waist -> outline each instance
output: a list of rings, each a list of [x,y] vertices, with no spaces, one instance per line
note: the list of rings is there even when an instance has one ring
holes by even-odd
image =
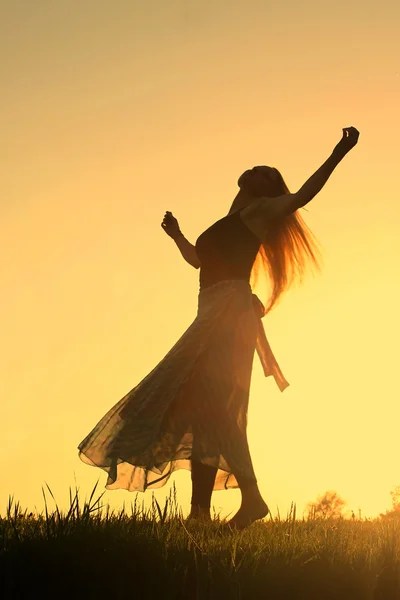
[[[216,281],[210,281],[206,282],[202,281],[200,282],[199,291],[208,290],[212,288],[217,288],[217,286],[221,287],[242,287],[251,289],[250,283],[248,278],[236,277],[227,277],[223,279],[219,279]]]
[[[206,273],[200,269],[199,284],[199,290],[207,289],[223,281],[243,281],[249,284],[250,276],[250,272],[236,272],[218,273]]]
[[[252,293],[251,287],[249,281],[245,279],[228,279],[220,280],[214,283],[211,283],[207,285],[200,285],[198,297],[203,298],[221,295],[232,292],[240,292],[251,295]]]

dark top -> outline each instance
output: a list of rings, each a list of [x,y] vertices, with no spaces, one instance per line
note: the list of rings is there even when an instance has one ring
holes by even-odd
[[[261,243],[257,236],[251,232],[241,219],[239,210],[217,221],[201,234],[196,241],[195,246],[198,257],[201,263],[200,272],[200,290],[210,286],[221,280],[234,279],[242,279],[249,282],[252,267]]]

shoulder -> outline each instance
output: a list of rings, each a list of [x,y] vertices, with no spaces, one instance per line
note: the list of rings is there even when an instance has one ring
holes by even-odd
[[[286,194],[278,197],[263,197],[255,199],[252,203],[240,210],[240,216],[245,225],[261,240],[267,235],[273,223],[283,217],[296,211],[300,206],[298,198],[296,194]]]

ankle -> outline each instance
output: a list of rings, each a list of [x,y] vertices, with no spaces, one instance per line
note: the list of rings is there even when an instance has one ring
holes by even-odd
[[[242,489],[242,504],[246,505],[253,504],[265,504],[263,499],[257,486],[249,487]]]

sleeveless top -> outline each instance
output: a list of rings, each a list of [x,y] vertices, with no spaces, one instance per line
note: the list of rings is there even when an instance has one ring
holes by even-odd
[[[252,267],[261,243],[257,236],[249,230],[240,217],[240,210],[237,210],[214,223],[198,237],[195,244],[196,252],[201,263],[200,272],[200,290],[210,286],[222,280],[233,279],[239,279],[249,281]]]

